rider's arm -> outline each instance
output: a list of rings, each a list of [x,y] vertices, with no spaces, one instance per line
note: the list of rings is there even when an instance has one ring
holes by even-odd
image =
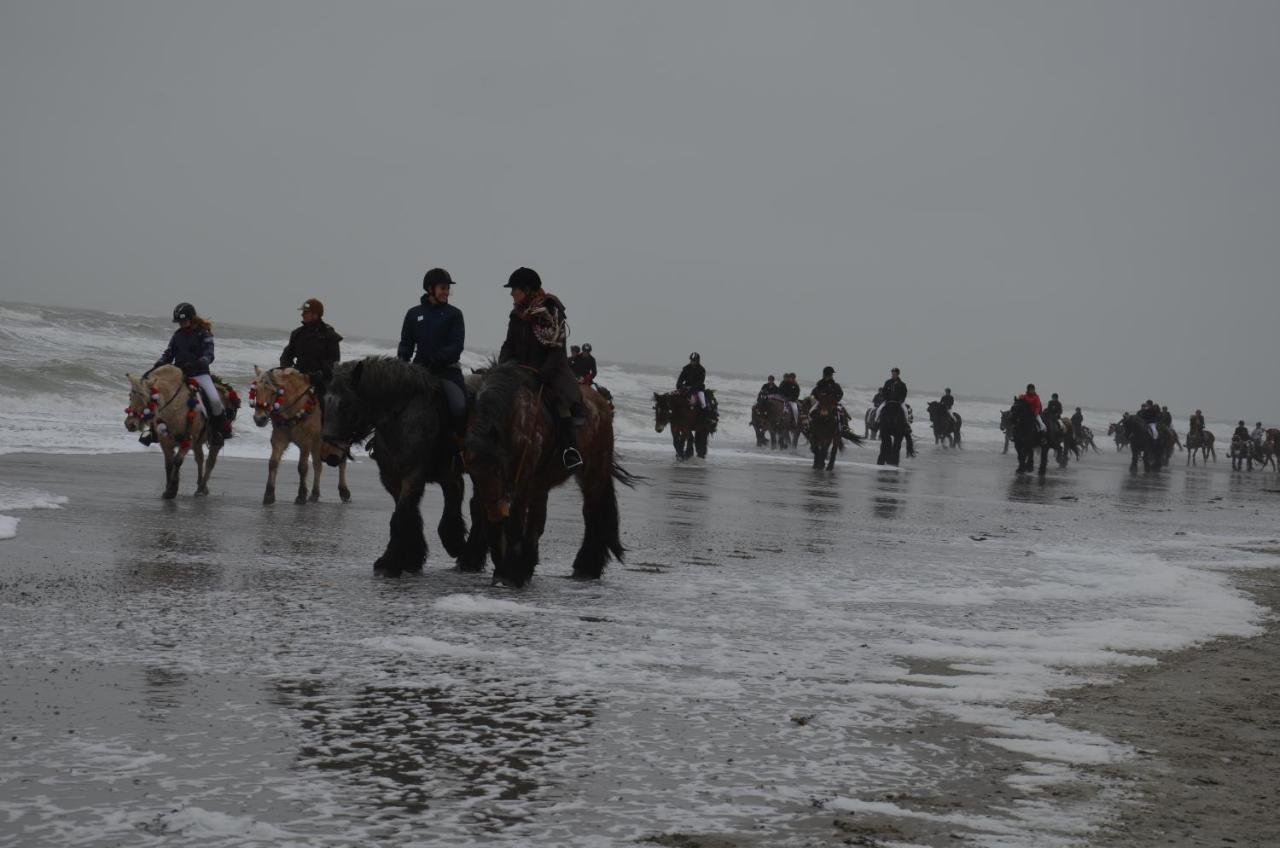
[[[401,336],[397,351],[397,357],[403,361],[411,361],[416,347],[416,341],[414,336],[415,324],[415,310],[411,309],[407,312],[403,322]]]
[[[152,370],[166,364],[170,364],[174,361],[173,342],[173,336],[155,364]]]

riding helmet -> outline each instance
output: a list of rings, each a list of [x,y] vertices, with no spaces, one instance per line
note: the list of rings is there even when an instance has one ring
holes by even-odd
[[[528,291],[534,291],[540,289],[542,285],[539,275],[532,269],[525,267],[519,267],[510,275],[508,283],[503,287],[514,289],[520,289]]]
[[[442,268],[433,268],[424,274],[423,283],[423,287],[425,291],[430,291],[433,286],[440,285],[451,286],[455,284],[448,271]]]
[[[694,352],[690,354],[689,360],[692,362],[700,362],[700,356],[698,352]]]
[[[834,375],[835,371],[834,367],[830,366],[826,366],[823,370],[823,376],[825,377]]]
[[[177,305],[173,311],[173,322],[177,323],[185,319],[190,320],[194,320],[197,315],[195,308],[192,304],[184,302]]]
[[[1027,384],[1026,393],[1035,393],[1036,389],[1034,384]]]
[[[585,353],[589,353],[592,351],[592,347],[590,343],[584,343],[582,346],[582,351]]]

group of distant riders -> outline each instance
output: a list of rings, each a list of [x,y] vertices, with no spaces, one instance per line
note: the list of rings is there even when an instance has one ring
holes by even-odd
[[[598,367],[590,344],[566,346],[569,333],[564,302],[546,291],[537,272],[523,266],[511,274],[506,285],[513,304],[497,363],[515,363],[537,373],[549,397],[548,408],[555,411],[558,452],[566,468],[573,470],[582,465],[576,429],[586,421],[579,386],[591,387],[608,397],[607,391],[596,385]],[[465,341],[465,327],[462,311],[448,302],[455,282],[447,270],[435,267],[424,274],[421,302],[407,311],[402,324],[397,357],[423,367],[440,380],[455,430],[462,433],[467,413],[466,390],[460,363]],[[225,409],[210,371],[215,352],[212,325],[185,301],[173,309],[173,321],[179,326],[153,368],[172,363],[197,385],[208,413],[210,443],[217,446],[232,435],[231,418],[235,411]],[[293,330],[279,360],[281,367],[292,367],[308,377],[317,395],[321,397],[340,358],[341,335],[324,320],[324,305],[318,298],[309,298],[300,306],[301,325]],[[719,417],[714,395],[706,389],[706,369],[695,351],[676,379],[676,390],[713,423]],[[786,372],[779,383],[773,375],[759,388],[758,405],[774,397],[781,399],[793,421],[801,424],[801,389],[795,372]],[[1043,441],[1065,412],[1056,392],[1045,405],[1030,383],[1019,399],[1030,408]],[[848,437],[848,414],[841,403],[844,393],[831,366],[826,366],[809,394],[815,404],[828,401],[839,409],[841,434]],[[878,422],[887,404],[898,405],[907,421],[907,387],[896,367],[874,397],[870,423]],[[1135,414],[1156,435],[1158,425],[1173,426],[1169,409],[1147,400]],[[1268,436],[1260,421],[1251,433],[1241,420],[1232,437],[1260,444]],[[937,403],[950,415],[955,399],[948,387]],[[1077,406],[1069,420],[1077,433],[1083,425],[1083,412]],[[1191,418],[1191,433],[1205,426],[1199,409]],[[905,436],[909,455],[915,455],[909,425]],[[145,445],[155,441],[154,431],[147,430],[140,439]]]

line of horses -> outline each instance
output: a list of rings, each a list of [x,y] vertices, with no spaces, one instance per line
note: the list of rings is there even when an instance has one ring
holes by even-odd
[[[250,394],[257,425],[272,426],[272,451],[263,503],[273,503],[280,456],[290,443],[300,451],[297,504],[317,501],[322,463],[339,468],[339,496],[350,501],[344,470],[353,445],[366,442],[384,487],[395,503],[387,545],[374,564],[375,572],[389,576],[421,571],[429,552],[419,505],[427,484],[440,485],[445,500],[436,533],[461,571],[480,572],[491,559],[494,583],[522,587],[532,576],[538,561],[550,490],[574,478],[582,493],[584,534],[572,567],[575,579],[599,579],[610,558],[623,559],[615,483],[633,486],[637,480],[614,459],[613,406],[593,388],[580,387],[587,417],[578,437],[584,464],[577,472],[568,472],[556,456],[554,422],[540,392],[536,374],[515,364],[493,366],[467,378],[471,409],[465,433],[451,420],[442,383],[424,369],[394,358],[374,356],[337,365],[323,401],[323,415],[315,414],[315,394],[306,376],[289,367],[259,371]],[[174,366],[163,366],[140,378],[129,374],[130,400],[124,424],[130,432],[152,431],[165,458],[165,498],[176,497],[184,458],[191,452],[197,461],[197,495],[205,495],[221,446],[209,444],[206,416],[197,389]],[[470,531],[463,516],[464,476],[471,478]],[[310,493],[307,487],[308,469],[312,470]],[[229,394],[221,392],[230,410]]]

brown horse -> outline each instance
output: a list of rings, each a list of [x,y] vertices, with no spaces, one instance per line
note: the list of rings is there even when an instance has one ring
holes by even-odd
[[[1216,464],[1215,436],[1211,431],[1196,429],[1188,432],[1186,443],[1187,465],[1195,465],[1197,460],[1197,452],[1202,455],[1203,460],[1207,463],[1211,455]]]
[[[709,424],[705,411],[697,409],[687,394],[680,392],[671,392],[663,394],[654,393],[655,431],[661,433],[670,424],[673,443],[678,458],[687,459],[696,453],[699,458],[706,458],[708,437],[712,429]],[[710,398],[712,392],[706,391]]]
[[[533,372],[512,363],[494,367],[480,380],[465,440],[464,460],[473,484],[472,532],[459,565],[465,570],[480,570],[487,552],[494,562],[493,584],[522,586],[530,579],[539,560],[539,543],[545,527],[549,491],[575,476],[582,494],[585,534],[573,564],[574,579],[599,579],[610,556],[623,559],[615,481],[631,486],[634,480],[614,459],[613,413],[608,403],[594,391],[579,389],[587,417],[578,434],[583,466],[574,473],[565,469],[556,450],[555,425],[545,405],[544,391]]]
[[[165,465],[165,486],[162,497],[169,499],[176,497],[179,485],[181,466],[189,450],[195,454],[197,474],[196,495],[209,495],[208,482],[221,446],[209,446],[207,461],[204,449],[207,443],[206,418],[198,388],[194,381],[187,380],[180,369],[171,365],[161,365],[142,378],[127,373],[131,391],[124,424],[129,432],[141,432],[149,429],[161,446]],[[219,387],[223,405],[230,416],[237,401],[233,392]]]
[[[320,409],[317,396],[308,377],[293,368],[276,368],[265,371],[255,366],[256,380],[250,390],[249,399],[253,409],[253,421],[259,428],[272,424],[269,470],[263,504],[275,503],[276,480],[281,457],[291,443],[299,448],[299,487],[294,503],[303,504],[308,502],[307,479],[309,462],[313,470],[310,502],[317,502],[320,498],[320,479],[325,457]],[[347,460],[343,455],[338,466],[340,499],[349,503],[351,496],[346,479]]]

